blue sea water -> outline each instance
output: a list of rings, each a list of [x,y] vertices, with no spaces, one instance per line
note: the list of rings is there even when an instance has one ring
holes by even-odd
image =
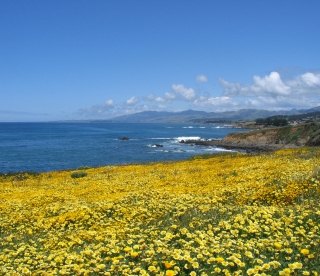
[[[231,132],[240,131],[237,129],[228,127],[209,125],[156,124],[145,124],[105,123],[100,122],[96,123],[0,123],[0,173],[26,171],[41,172],[55,170],[73,169],[83,166],[100,166],[112,164],[140,163],[169,160],[178,160],[187,158],[197,154],[212,153],[223,151],[223,149],[212,147],[195,146],[179,143],[179,140],[190,137],[211,138],[221,138]],[[119,137],[129,137],[128,141],[119,140]],[[156,143],[163,147],[155,147]]]

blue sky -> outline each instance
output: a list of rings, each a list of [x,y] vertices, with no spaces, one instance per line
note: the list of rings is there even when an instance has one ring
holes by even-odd
[[[295,108],[306,108],[320,105],[320,0],[296,0],[268,1],[244,0],[240,1],[184,0],[143,1],[117,0],[67,0],[37,0],[2,0],[0,4],[0,121],[26,121],[72,119],[101,119],[146,110],[161,110],[178,111],[188,109],[212,111],[234,110],[244,108],[286,109]]]

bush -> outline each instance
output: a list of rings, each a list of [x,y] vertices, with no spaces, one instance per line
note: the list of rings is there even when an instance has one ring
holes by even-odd
[[[11,178],[16,181],[22,181],[27,179],[31,177],[34,177],[40,174],[37,172],[30,171],[26,171],[24,172],[14,172],[4,173],[0,173],[0,177],[5,178]]]
[[[83,171],[77,171],[79,172],[75,172],[71,173],[71,177],[74,178],[81,178],[87,176],[87,173]]]
[[[272,117],[264,118],[260,118],[256,120],[256,124],[260,125],[271,126],[287,126],[288,124],[288,120],[283,116],[274,116]]]

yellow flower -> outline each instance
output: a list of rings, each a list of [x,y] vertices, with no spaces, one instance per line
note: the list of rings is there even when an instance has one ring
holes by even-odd
[[[187,232],[188,234],[188,230],[186,228],[182,228],[180,231],[181,233],[185,235]]]
[[[46,173],[35,176],[27,175],[21,180],[19,176],[0,176],[0,229],[5,229],[1,239],[0,266],[0,275],[40,275],[44,274],[85,275],[94,274],[109,275],[160,275],[164,276],[189,275],[244,275],[309,275],[316,276],[320,266],[317,253],[313,248],[317,245],[315,237],[319,231],[319,224],[314,209],[316,201],[310,194],[311,188],[318,192],[320,184],[314,170],[320,171],[319,164],[320,149],[316,148],[310,153],[309,149],[283,150],[276,153],[248,156],[240,154],[218,156],[180,162],[105,167],[88,169],[88,177],[74,180],[67,171]]]
[[[130,255],[132,258],[136,258],[139,254],[138,252],[134,251],[130,253]]]
[[[281,271],[279,273],[280,276],[290,276],[291,274],[291,270],[288,268],[286,268]]]
[[[197,262],[192,262],[191,264],[194,269],[200,268],[199,267],[199,263]]]
[[[25,274],[29,274],[30,272],[31,271],[27,268],[26,267],[22,268],[21,272]]]
[[[220,257],[216,257],[218,258],[215,258],[216,262],[220,263],[224,262],[224,258]]]
[[[261,265],[264,263],[263,260],[259,259],[256,259],[256,262]]]
[[[97,268],[103,270],[101,269],[105,269],[106,265],[105,267],[105,264],[99,264],[98,263]]]
[[[157,272],[157,268],[154,266],[149,266],[148,269],[148,271],[153,272]]]
[[[279,250],[282,248],[282,244],[278,242],[275,242],[274,245],[275,248]]]
[[[172,276],[176,275],[176,272],[173,270],[166,270],[166,271],[165,275],[168,276]]]
[[[298,262],[296,262],[288,265],[290,269],[294,269],[292,270],[297,269],[301,269],[303,267],[302,263]]]
[[[172,268],[175,264],[175,263],[171,261],[169,262],[164,262],[164,265],[166,269],[168,269]]]
[[[292,254],[293,250],[294,249],[289,248],[285,250],[287,252],[285,253]]]
[[[253,258],[253,256],[252,252],[248,251],[245,252],[245,256],[247,256],[249,258]]]
[[[306,256],[307,255],[311,252],[307,249],[305,248],[303,249],[301,249],[300,252],[301,253]]]
[[[264,263],[262,266],[263,269],[265,270],[269,270],[270,268],[270,264],[268,263]]]

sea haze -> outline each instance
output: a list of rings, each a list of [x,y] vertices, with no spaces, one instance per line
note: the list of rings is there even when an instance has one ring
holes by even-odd
[[[241,130],[227,126],[219,125],[161,124],[105,123],[0,123],[0,173],[26,171],[41,172],[55,170],[73,169],[85,166],[100,166],[113,164],[143,163],[148,162],[184,159],[198,154],[222,152],[223,149],[212,147],[193,146],[179,143],[182,139],[198,138],[213,139],[222,138],[230,132],[236,132]],[[120,137],[128,137],[130,140],[122,141]]]

